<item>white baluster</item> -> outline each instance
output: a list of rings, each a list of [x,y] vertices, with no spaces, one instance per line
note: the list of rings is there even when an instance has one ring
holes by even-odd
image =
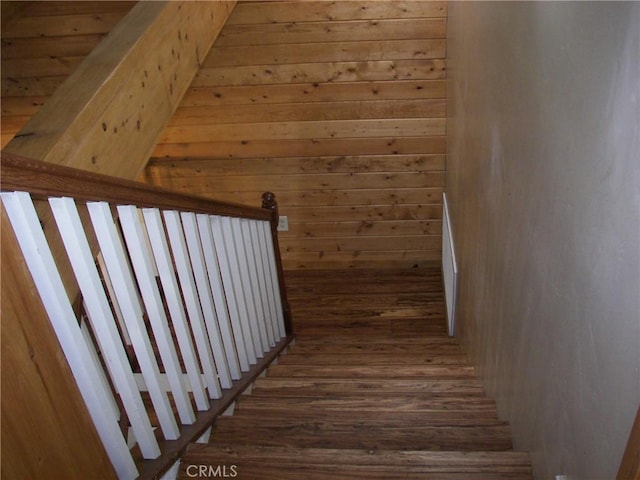
[[[131,345],[131,341],[122,313],[119,303],[114,291],[113,284],[107,270],[103,256],[101,252],[99,252],[96,257],[96,258],[100,273],[103,279],[108,297],[111,301],[115,316],[124,340],[127,345]]]
[[[246,255],[249,278],[250,282],[249,291],[252,297],[255,309],[255,314],[254,323],[251,330],[259,335],[259,348],[263,354],[269,350],[269,342],[268,342],[265,322],[267,321],[262,301],[260,290],[260,284],[258,278],[258,262],[255,251],[256,247],[254,246],[251,231],[251,224],[255,220],[242,219],[240,223]]]
[[[244,319],[247,326],[254,353],[257,358],[262,358],[263,354],[260,342],[257,326],[257,314],[253,296],[251,290],[251,283],[248,268],[248,257],[245,249],[240,218],[230,218],[233,242],[236,250],[236,257],[238,269],[238,275],[236,286],[241,294],[241,298],[244,299],[245,315]]]
[[[211,288],[207,274],[203,248],[195,214],[183,212],[181,216],[184,231],[190,259],[190,263],[194,274],[197,291],[197,295],[200,300],[203,315],[220,382],[222,388],[231,388],[232,382],[220,331],[213,301]]]
[[[273,327],[273,318],[275,318],[275,308],[272,304],[267,287],[266,272],[268,270],[266,246],[261,233],[260,221],[252,221],[250,225],[251,231],[251,235],[256,254],[256,261],[259,285],[260,285],[261,302],[263,306],[264,316],[264,323],[266,327],[268,340],[270,347],[276,344]]]
[[[221,389],[218,377],[218,373],[214,362],[208,335],[204,322],[200,299],[196,287],[192,266],[187,248],[186,241],[179,213],[175,211],[163,211],[170,242],[184,300],[186,306],[193,335],[197,348],[198,354],[208,389],[210,398],[221,398]]]
[[[240,254],[236,248],[237,243],[234,236],[233,229],[233,219],[226,217],[221,217],[221,221],[222,233],[232,280],[231,287],[234,291],[239,314],[240,322],[242,329],[241,331],[247,353],[248,359],[250,364],[255,364],[257,360],[249,319],[249,314],[243,286],[239,260]]]
[[[268,264],[270,273],[271,287],[275,305],[277,321],[276,322],[276,331],[279,332],[280,338],[286,337],[284,322],[283,308],[280,293],[280,291],[274,249],[274,245],[269,223],[265,222],[263,225],[264,234],[266,243],[266,250],[268,257]]]
[[[135,206],[118,206],[118,210],[120,221],[129,253],[153,331],[154,335],[171,388],[182,424],[192,424],[195,420],[195,415],[182,378],[181,370],[162,301],[154,273],[154,266],[147,245],[146,235]]]
[[[217,325],[219,326],[228,365],[232,379],[241,379],[241,373],[232,330],[227,302],[221,276],[221,271],[215,242],[212,231],[212,217],[205,214],[198,214],[197,217],[198,228],[202,241],[203,252],[206,264],[209,283],[215,306],[214,316],[217,320]]]
[[[159,210],[145,207],[142,211],[158,272],[169,311],[171,323],[177,338],[180,351],[198,410],[208,410],[209,402],[204,389],[195,350],[192,342],[190,330],[187,321],[182,298],[177,282],[173,263]]]
[[[49,202],[72,267],[85,301],[92,327],[115,386],[120,395],[126,412],[142,451],[144,458],[156,458],[161,454],[153,430],[137,386],[110,307],[108,299],[104,290],[74,200],[70,198],[50,198]]]
[[[119,478],[124,479],[133,479],[139,474],[118,424],[114,419],[108,399],[109,392],[105,391],[102,385],[94,380],[98,375],[69,300],[41,226],[30,196],[25,192],[1,193],[4,205],[26,262],[50,320],[100,438]]]
[[[87,206],[106,267],[113,282],[114,291],[122,310],[123,318],[129,332],[138,363],[140,367],[165,439],[174,440],[178,438],[179,430],[166,391],[146,327],[140,302],[132,272],[123,247],[122,240],[114,222],[109,204],[103,202],[89,202]]]

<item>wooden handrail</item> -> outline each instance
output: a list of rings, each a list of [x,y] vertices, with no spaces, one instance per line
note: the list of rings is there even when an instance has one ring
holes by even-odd
[[[177,440],[161,442],[162,455],[154,460],[142,460],[139,479],[157,479],[179,458],[189,443],[197,439],[236,398],[287,346],[294,339],[291,313],[286,292],[277,235],[278,211],[274,195],[270,193],[263,194],[263,208],[213,200],[206,198],[182,194],[177,192],[137,182],[30,159],[2,152],[0,166],[0,191],[27,191],[34,199],[43,200],[50,197],[70,197],[79,202],[95,201],[118,205],[132,205],[157,209],[183,211],[217,216],[242,218],[269,222],[271,227],[273,253],[282,306],[286,335],[279,340],[271,350],[225,392],[219,400],[211,401],[209,410],[199,413],[193,425],[182,426],[180,436]]]
[[[158,480],[183,455],[189,444],[199,438],[214,422],[220,416],[224,413],[244,390],[251,385],[266,368],[272,362],[287,348],[294,338],[291,334],[281,340],[259,363],[255,365],[229,390],[225,392],[222,398],[211,401],[211,408],[204,412],[199,412],[194,424],[182,427],[181,436],[178,440],[169,441],[165,440],[161,442],[162,455],[154,460],[143,460],[140,469],[140,476],[135,480]]]
[[[140,207],[150,207],[262,220],[272,220],[272,213],[259,207],[251,207],[235,203],[218,201],[202,197],[183,194],[170,190],[137,182],[30,159],[2,152],[0,166],[0,190],[5,191],[27,191],[36,198],[55,196],[68,197],[84,201],[104,201],[116,204],[134,204]]]

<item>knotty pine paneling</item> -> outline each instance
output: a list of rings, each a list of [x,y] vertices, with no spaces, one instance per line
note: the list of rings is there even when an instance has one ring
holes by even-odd
[[[273,190],[279,201],[281,214],[289,217],[289,232],[280,232],[284,268],[408,267],[432,263],[440,258],[441,196],[444,183],[446,95],[446,3],[436,1],[239,2],[162,136],[145,172],[147,182],[200,195],[258,205],[262,191]]]
[[[130,10],[136,2],[130,1],[63,1],[3,2],[3,14],[7,5],[16,4],[11,16],[3,21],[1,35],[1,148],[5,146],[92,50]]]

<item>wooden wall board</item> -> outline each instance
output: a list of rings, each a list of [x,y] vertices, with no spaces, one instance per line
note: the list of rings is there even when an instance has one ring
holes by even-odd
[[[43,0],[39,1],[30,1],[28,6],[22,15],[35,17],[50,16],[88,14],[93,14],[100,15],[109,12],[127,12],[135,5],[136,1],[115,0],[85,1],[80,2],[65,0]]]
[[[440,235],[442,227],[441,221],[437,220],[412,220],[398,221],[391,220],[378,222],[366,221],[344,222],[339,223],[331,222],[305,222],[293,224],[289,226],[289,231],[281,233],[282,238],[289,236],[301,236],[305,238],[312,238],[358,236],[384,236],[389,237],[393,236],[416,235]]]
[[[240,171],[248,175],[273,175],[303,173],[331,173],[394,172],[437,170],[444,170],[445,162],[445,155],[441,154],[405,155],[371,155],[324,157],[287,157],[283,158],[273,157],[229,159],[225,158],[190,158],[154,159],[147,165],[147,172],[154,177],[182,178],[206,175],[225,175]]]
[[[425,250],[411,251],[406,250],[402,252],[362,252],[358,251],[340,252],[326,252],[322,251],[311,253],[289,253],[283,257],[283,269],[288,270],[307,269],[311,270],[324,269],[360,268],[362,269],[389,268],[405,269],[410,268],[420,268],[437,265],[441,260],[441,252],[437,250],[423,251]]]
[[[287,268],[326,268],[411,266],[440,258],[441,196],[444,185],[446,117],[446,3],[436,1],[242,2],[236,7],[157,144],[144,174],[148,182],[205,196],[243,202],[256,202],[261,190],[275,191],[282,215],[289,217],[290,231],[281,233],[283,261]]]
[[[341,173],[319,174],[265,175],[234,175],[212,176],[202,175],[196,178],[185,179],[180,177],[169,180],[164,180],[170,188],[181,190],[189,188],[192,193],[199,194],[204,191],[223,193],[223,192],[244,191],[251,189],[255,191],[266,191],[270,188],[278,192],[293,191],[332,190],[394,188],[421,188],[426,185],[444,187],[444,172],[419,172],[412,171],[408,172]]]
[[[443,188],[432,187],[416,192],[415,188],[404,188],[353,189],[335,190],[330,188],[310,191],[290,190],[292,191],[279,191],[279,197],[287,206],[296,207],[312,204],[319,204],[329,206],[359,206],[392,205],[441,205],[441,201]],[[201,192],[200,195],[223,198],[227,201],[251,205],[255,205],[263,192],[259,190],[253,191],[214,191]]]
[[[409,80],[416,79],[425,80],[442,79],[446,78],[445,69],[446,59],[427,59],[429,60],[338,61],[319,63],[310,63],[275,65],[259,65],[251,66],[202,68],[194,80],[192,86],[227,86],[309,82],[313,83],[400,80]]]
[[[79,35],[68,34],[63,36],[49,37],[24,37],[17,38],[2,36],[1,53],[3,60],[10,59],[32,59],[52,57],[87,56],[104,37],[106,34]]]
[[[51,57],[3,59],[2,65],[3,69],[3,75],[10,78],[35,77],[48,75],[53,76],[67,76],[71,74],[83,60],[85,56],[57,57],[49,56]]]
[[[400,241],[397,236],[352,236],[312,238],[292,238],[284,236],[280,239],[280,246],[283,254],[289,253],[304,252],[333,251],[337,252],[346,251],[382,251],[387,252],[411,250],[437,250],[441,241],[439,236],[435,235],[406,235]]]
[[[283,157],[297,157],[306,156],[312,158],[323,156],[354,155],[388,155],[411,154],[444,154],[446,150],[445,136],[434,136],[432,137],[394,137],[333,139],[329,138],[319,139],[314,138],[308,139],[303,138],[290,140],[285,143],[279,140],[260,140],[244,141],[220,140],[196,143],[176,143],[158,144],[152,158],[191,157],[209,157],[213,154],[230,158]]]
[[[425,38],[446,38],[446,18],[409,18],[407,19],[350,20],[344,21],[334,21],[329,25],[325,22],[306,22],[302,23],[294,22],[285,23],[229,25],[217,41],[217,46],[266,45],[293,42],[302,43],[376,40],[383,38],[390,40]]]
[[[296,44],[266,45],[258,44],[254,45],[230,47],[217,47],[208,57],[203,64],[204,68],[235,66],[258,65],[277,65],[297,63],[311,63],[345,61],[354,61],[365,57],[370,61],[393,60],[414,60],[438,58],[444,57],[445,51],[445,39],[425,39],[421,38],[416,40],[386,40],[336,42],[330,43],[326,42]]]
[[[327,102],[375,100],[424,99],[446,99],[446,82],[442,80],[392,80],[390,81],[362,82],[357,81],[346,83],[335,82],[329,83],[293,83],[241,86],[213,86],[199,88],[192,86],[186,93],[177,112],[184,108],[202,106],[231,106],[288,103],[304,103],[308,105],[315,102]]]
[[[38,2],[3,2],[3,10],[6,4],[16,4],[20,7],[6,23],[4,17],[1,35],[1,83],[2,108],[1,129],[1,148],[5,147],[62,83],[69,77],[82,61],[104,38],[108,33],[130,10],[136,2],[103,2],[99,1],[67,2],[50,1]]]
[[[3,99],[6,97],[19,97],[44,96],[48,97],[52,95],[57,88],[68,78],[64,76],[43,76],[41,77],[31,77],[21,78],[3,77],[1,80],[1,94]]]
[[[169,123],[169,127],[188,125],[234,124],[243,124],[255,122],[288,122],[313,121],[319,118],[326,120],[345,120],[353,118],[364,119],[381,119],[397,117],[405,118],[422,118],[426,116],[436,118],[444,118],[446,114],[446,103],[444,99],[415,99],[373,100],[365,102],[359,100],[346,101],[303,103],[304,102],[291,103],[251,105],[221,105],[211,109],[211,105],[194,107],[181,107],[176,112]]]
[[[283,203],[292,207],[313,204],[320,204],[328,206],[356,206],[379,205],[424,205],[432,204],[441,205],[443,187],[430,187],[426,189],[406,188],[396,188],[355,189],[335,190],[330,188],[310,191],[302,191],[296,190],[279,192],[278,197]],[[216,191],[215,195],[223,197],[229,201],[250,205],[255,204],[262,191],[240,191],[220,192]]]
[[[165,128],[159,139],[159,143],[194,143],[205,142],[212,138],[224,138],[231,141],[235,140],[246,141],[268,139],[281,140],[303,138],[328,138],[337,139],[341,138],[396,137],[410,137],[443,136],[445,132],[445,118],[393,118],[391,119],[380,119],[324,120],[295,122],[266,122],[258,123],[248,122],[240,126],[234,123],[228,124],[202,124],[183,126],[170,126]]]
[[[374,19],[407,18],[439,18],[446,17],[446,1],[423,1],[405,0],[390,2],[369,1],[307,2],[302,3],[294,0],[281,2],[240,2],[236,11],[228,23],[229,25],[242,24],[263,24],[297,22],[329,21]]]

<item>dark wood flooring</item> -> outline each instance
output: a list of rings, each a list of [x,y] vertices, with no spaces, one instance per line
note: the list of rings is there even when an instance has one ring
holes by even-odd
[[[209,443],[190,446],[181,466],[180,478],[187,479],[197,472],[243,479],[395,479],[459,479],[472,480],[532,479],[528,453],[513,451],[509,426],[498,418],[494,401],[486,395],[461,347],[446,334],[445,310],[440,271],[436,268],[396,271],[288,271],[286,278],[297,336],[295,345],[253,385],[251,392],[241,396],[232,415],[217,419]]]

